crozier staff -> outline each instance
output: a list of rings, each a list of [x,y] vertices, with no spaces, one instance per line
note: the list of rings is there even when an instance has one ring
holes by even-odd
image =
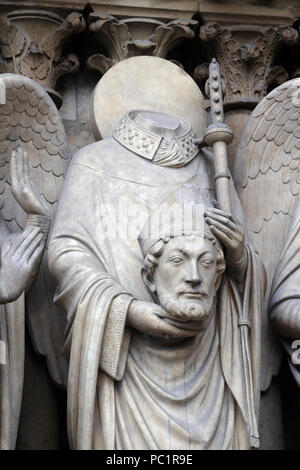
[[[212,146],[214,155],[214,160],[216,191],[217,199],[220,206],[226,212],[229,219],[227,230],[230,229],[235,221],[231,214],[232,213],[229,181],[231,177],[228,166],[227,149],[227,144],[231,143],[233,139],[233,133],[231,129],[224,121],[224,116],[222,92],[222,84],[219,65],[215,58],[213,59],[209,67],[209,93],[211,105],[211,117],[212,123],[205,131],[202,145]],[[240,314],[239,323],[242,347],[242,354],[244,369],[245,392],[246,396],[248,418],[250,430],[251,442],[251,447],[255,448],[259,447],[259,438],[257,420],[254,405],[254,396],[252,374],[252,367],[250,359],[250,348],[249,329],[251,326],[251,320],[249,314]],[[224,244],[229,246],[230,253],[227,253],[227,258],[234,260],[232,264],[237,266],[246,264],[245,255],[245,250],[236,249],[234,241],[226,244],[230,238],[230,234],[225,232],[219,224],[224,221],[223,214],[219,210],[219,214],[215,215],[217,224],[211,228],[212,232],[217,236],[219,235],[220,239]],[[239,269],[239,276],[243,275]]]

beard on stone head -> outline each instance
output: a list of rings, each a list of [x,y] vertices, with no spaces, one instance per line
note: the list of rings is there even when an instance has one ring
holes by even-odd
[[[181,327],[201,331],[206,329],[215,311],[217,293],[225,266],[223,251],[217,244],[216,240],[208,233],[192,233],[161,239],[154,244],[146,253],[142,273],[144,282],[153,299],[159,304],[166,313],[164,319]]]
[[[197,328],[201,329],[206,326],[214,310],[215,297],[210,295],[203,289],[199,289],[195,292],[196,300],[184,298],[186,287],[184,286],[178,286],[175,293],[175,297],[167,292],[163,292],[158,289],[156,293],[157,301],[164,310],[168,313],[171,323],[180,324],[184,325],[184,328],[188,329],[190,324],[191,328]]]

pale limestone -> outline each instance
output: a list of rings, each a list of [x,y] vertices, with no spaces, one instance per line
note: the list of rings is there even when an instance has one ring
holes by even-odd
[[[96,87],[92,99],[91,124],[96,138],[99,139],[99,135],[106,137],[111,135],[116,125],[123,115],[131,109],[135,109],[162,112],[184,118],[191,123],[193,129],[197,136],[201,136],[206,125],[206,114],[203,108],[203,97],[201,92],[189,75],[176,65],[165,60],[155,57],[133,57],[117,64],[107,72]],[[178,94],[180,89],[180,99]]]

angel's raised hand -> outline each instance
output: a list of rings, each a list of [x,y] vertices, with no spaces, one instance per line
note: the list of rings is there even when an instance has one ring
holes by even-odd
[[[17,149],[12,152],[10,169],[12,194],[19,204],[27,214],[36,214],[49,217],[50,215],[50,210],[48,205],[46,202],[38,193],[33,182],[27,152],[18,147]]]

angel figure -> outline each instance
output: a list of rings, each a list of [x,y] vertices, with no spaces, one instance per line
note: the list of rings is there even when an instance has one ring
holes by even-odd
[[[270,322],[269,317],[284,346],[291,354],[291,325],[295,320],[288,296],[298,288],[295,282],[296,277],[297,255],[296,221],[299,210],[297,209],[291,226],[291,221],[299,198],[300,182],[299,172],[300,166],[300,79],[296,78],[283,84],[272,91],[256,106],[249,118],[240,137],[233,175],[243,210],[245,224],[254,245],[264,260],[268,278],[267,294],[262,314],[262,360],[261,389],[265,392],[269,387],[273,376],[277,375],[281,363],[282,349]],[[297,338],[295,324],[293,340]],[[283,286],[289,287],[284,291]],[[297,368],[293,368],[295,375]]]
[[[269,306],[269,314],[270,320],[275,330],[278,334],[288,356],[290,369],[299,388],[300,386],[300,362],[299,357],[300,335],[300,231],[300,200],[298,200],[291,222],[286,240],[274,275]]]
[[[15,199],[27,214],[27,219],[23,231],[19,233],[11,233],[2,217],[0,223],[1,242],[0,267],[0,336],[3,355],[1,365],[2,370],[0,381],[0,393],[1,407],[0,420],[1,424],[0,439],[0,449],[14,449],[17,433],[22,393],[22,384],[24,361],[24,327],[23,323],[24,299],[23,292],[29,288],[37,274],[42,257],[50,226],[50,216],[48,206],[36,191],[30,175],[27,153],[18,148],[11,156],[11,185],[12,193]]]
[[[1,269],[0,304],[9,303],[18,299],[23,291],[28,288],[37,273],[43,251],[48,234],[50,225],[50,214],[48,205],[35,190],[30,173],[27,153],[23,152],[21,148],[17,148],[17,150],[12,152],[11,161],[11,187],[14,198],[27,214],[27,219],[22,233],[17,233],[11,234],[5,227],[5,221],[1,219],[1,225],[3,236],[1,247]]]
[[[62,384],[66,369],[60,352],[65,320],[60,310],[54,306],[52,301],[55,289],[55,284],[49,273],[45,256],[43,256],[48,234],[70,154],[64,129],[58,112],[53,102],[42,87],[27,77],[11,74],[0,74],[1,96],[5,98],[0,105],[0,194],[1,266],[0,299],[1,319],[0,324],[2,361],[1,365],[0,394],[1,406],[0,449],[11,449],[15,447],[22,395],[24,368],[25,307],[26,303],[26,317],[34,349],[39,353],[46,356],[50,373],[56,383]]]

